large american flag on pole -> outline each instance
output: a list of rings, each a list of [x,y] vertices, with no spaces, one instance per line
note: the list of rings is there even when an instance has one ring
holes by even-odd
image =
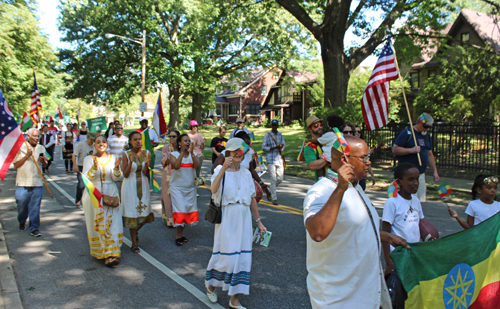
[[[384,126],[388,123],[388,101],[390,81],[398,79],[398,74],[395,61],[395,56],[392,47],[391,38],[389,37],[375,66],[371,75],[367,86],[364,91],[361,106],[364,119],[368,132]]]
[[[40,97],[36,81],[36,78],[35,73],[33,73],[34,77],[34,83],[32,91],[31,102],[30,115],[33,120],[34,123],[37,124],[40,122],[39,110],[41,110],[41,104]]]
[[[11,164],[25,140],[13,115],[9,108],[7,103],[1,91],[0,92],[0,179],[3,181]]]

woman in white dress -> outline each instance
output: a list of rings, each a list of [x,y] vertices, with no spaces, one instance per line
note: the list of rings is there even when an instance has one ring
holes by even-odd
[[[105,259],[105,266],[114,266],[119,264],[123,234],[122,215],[121,205],[118,207],[110,207],[103,205],[101,200],[102,209],[93,204],[90,196],[87,190],[85,190],[82,197],[82,201],[90,247],[90,254],[98,259]],[[119,196],[118,190],[115,182],[124,179],[120,168],[120,164],[122,159],[106,153],[108,145],[106,138],[103,136],[98,136],[94,144],[96,151],[96,156],[87,156],[84,161],[82,174],[103,194],[115,197]]]
[[[167,227],[173,228],[174,226],[172,215],[172,208],[170,192],[170,182],[171,174],[170,155],[177,147],[177,138],[180,134],[179,131],[170,131],[169,135],[170,143],[165,144],[162,150],[162,155],[163,157],[161,163],[163,167],[163,171],[161,183],[161,191],[162,213],[162,220],[166,222]]]
[[[121,190],[121,194],[123,207],[123,226],[129,229],[132,242],[131,250],[135,253],[141,252],[138,246],[139,241],[138,232],[143,225],[154,221],[154,214],[151,207],[150,200],[150,188],[148,179],[151,157],[149,151],[142,149],[142,140],[141,133],[135,131],[129,134],[129,150],[123,154],[122,166],[124,177]]]
[[[251,211],[262,235],[266,230],[260,219],[255,197],[255,188],[251,173],[239,164],[243,158],[240,148],[243,141],[239,138],[233,138],[228,141],[226,145],[225,163],[217,167],[212,177],[211,191],[214,202],[219,205],[222,195],[222,218],[221,223],[215,225],[213,253],[208,265],[205,280],[208,299],[214,303],[218,301],[215,287],[220,287],[230,295],[229,307],[243,309],[238,298],[239,294],[249,294],[252,251],[252,226]]]
[[[176,238],[175,242],[177,246],[181,246],[189,240],[182,235],[184,227],[188,225],[193,225],[197,223],[199,219],[197,208],[197,195],[195,183],[196,174],[195,170],[200,167],[198,157],[193,151],[193,147],[187,134],[183,134],[177,137],[177,147],[176,151],[172,152],[170,156],[171,171],[170,188],[170,193],[172,206],[174,227],[177,228]]]

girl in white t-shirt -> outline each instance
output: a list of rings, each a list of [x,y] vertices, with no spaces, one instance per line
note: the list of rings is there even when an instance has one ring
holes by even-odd
[[[492,175],[483,175],[481,174],[477,176],[471,189],[473,201],[470,202],[465,211],[467,215],[467,222],[460,218],[455,210],[448,209],[450,216],[454,217],[464,229],[467,229],[482,222],[491,217],[500,211],[500,203],[494,200],[497,192],[497,188],[498,178]],[[479,193],[481,199],[475,199]]]
[[[401,163],[396,168],[394,172],[394,176],[397,181],[399,189],[396,197],[391,197],[385,202],[382,217],[382,230],[394,234],[403,238],[408,242],[420,242],[419,220],[424,218],[421,205],[419,200],[415,194],[417,192],[419,183],[418,179],[420,174],[416,166],[410,163]],[[392,272],[394,268],[392,260],[388,255],[394,248],[388,243],[382,244],[384,250],[386,265],[386,275]]]

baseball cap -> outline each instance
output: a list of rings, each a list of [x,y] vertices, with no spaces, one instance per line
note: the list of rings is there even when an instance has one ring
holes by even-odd
[[[271,121],[271,125],[278,125],[279,127],[279,124],[278,120],[275,119]]]
[[[198,126],[198,122],[196,120],[192,120],[191,122],[190,120],[190,126]]]
[[[244,122],[242,118],[240,117],[239,116],[236,120],[236,123],[240,122]]]

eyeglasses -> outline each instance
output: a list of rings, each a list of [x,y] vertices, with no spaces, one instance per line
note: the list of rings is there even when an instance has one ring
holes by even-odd
[[[364,163],[368,163],[370,160],[370,154],[369,154],[365,156],[359,156],[347,155],[347,157],[355,157],[357,158]]]
[[[483,181],[483,183],[487,185],[491,183],[491,182],[498,183],[498,178],[494,176],[489,176],[491,177],[486,177]]]
[[[423,128],[428,129],[432,127],[433,126],[423,124]]]
[[[314,123],[310,126],[315,129],[319,127],[319,126],[323,126],[323,122],[322,121]]]

